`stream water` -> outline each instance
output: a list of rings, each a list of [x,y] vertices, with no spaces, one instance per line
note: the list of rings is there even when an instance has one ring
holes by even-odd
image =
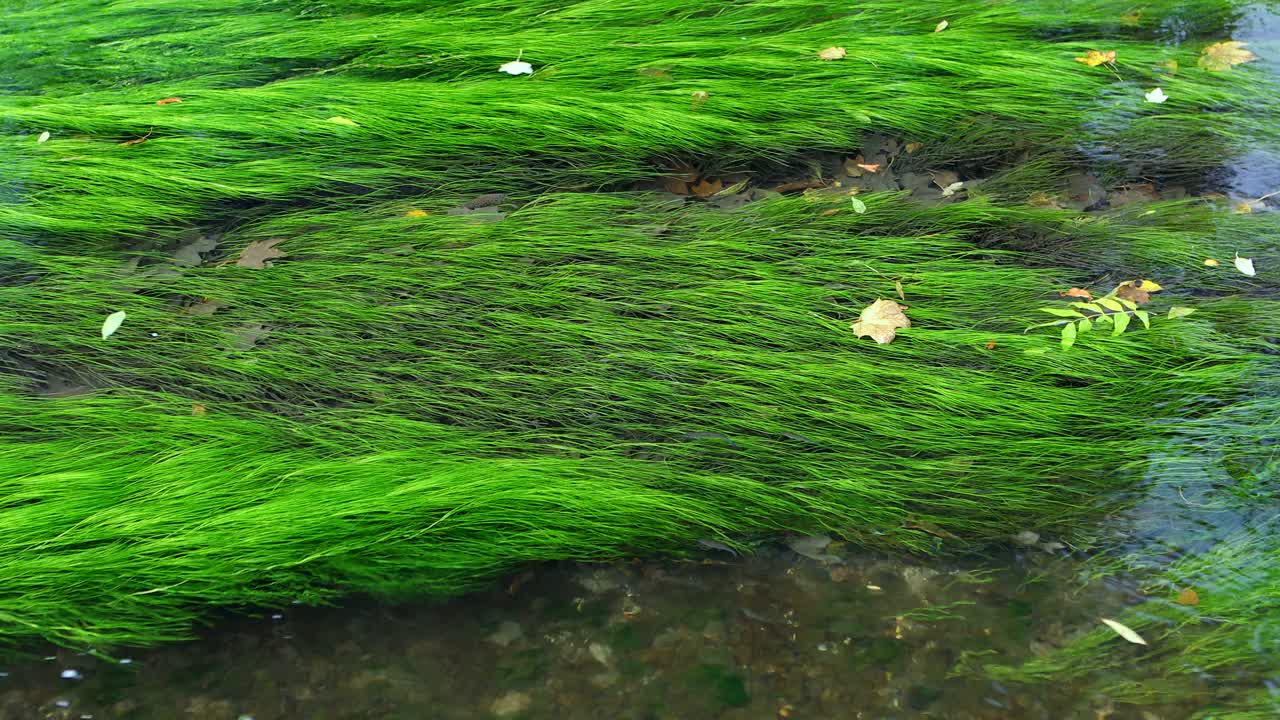
[[[223,622],[198,642],[133,654],[121,665],[65,651],[11,668],[0,693],[1,718],[204,718],[211,720],[310,718],[849,718],[1178,718],[1187,708],[1151,708],[1129,715],[1069,684],[1034,690],[951,673],[966,652],[1003,665],[1048,652],[1126,606],[1135,596],[1121,584],[1097,584],[1080,593],[1070,552],[1046,541],[981,561],[926,564],[860,552],[803,538],[792,544],[815,559],[786,548],[767,547],[748,560],[717,551],[690,562],[543,566],[514,576],[488,592],[434,606],[392,608],[375,605],[334,610],[298,609]]]

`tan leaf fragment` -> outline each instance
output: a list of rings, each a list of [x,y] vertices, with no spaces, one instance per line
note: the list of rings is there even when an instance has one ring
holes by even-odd
[[[1204,48],[1198,62],[1199,67],[1206,70],[1221,72],[1229,70],[1232,66],[1252,61],[1258,58],[1251,51],[1244,49],[1246,43],[1238,41],[1223,41]]]
[[[923,147],[923,143],[919,142],[909,142],[905,144],[905,149],[908,154],[913,154],[921,148]]]
[[[196,403],[191,403],[191,416],[201,416],[206,415],[207,409],[204,405]]]
[[[949,21],[944,19],[937,24],[933,32],[936,33],[942,32],[944,30],[949,26]]]
[[[1062,297],[1069,297],[1082,298],[1086,301],[1091,300],[1092,296],[1091,292],[1086,289],[1073,287],[1066,291],[1057,293]]]
[[[1122,282],[1110,293],[1117,297],[1127,299],[1139,305],[1144,304],[1150,301],[1150,293],[1159,291],[1164,288],[1154,281],[1143,279]]]
[[[691,92],[691,110],[696,110],[708,101],[709,97],[709,93],[706,91],[699,90]]]
[[[818,57],[825,61],[829,61],[841,59],[847,55],[845,47],[830,47],[822,50],[818,51]]]
[[[897,328],[911,328],[911,322],[903,312],[905,308],[893,300],[878,299],[863,310],[858,321],[851,324],[851,328],[857,337],[870,336],[879,344],[887,344],[895,339]]]
[[[692,194],[700,198],[708,198],[720,192],[723,188],[723,184],[721,180],[717,179],[707,179],[703,178],[688,187]]]
[[[1218,260],[1211,258],[1207,258],[1203,260],[1203,265],[1210,267],[1217,267],[1221,264]]]
[[[251,242],[241,253],[235,265],[242,267],[261,269],[272,266],[271,260],[288,256],[287,254],[274,246],[284,241],[284,238],[273,238]]]
[[[1192,588],[1188,587],[1181,590],[1176,599],[1177,603],[1186,606],[1194,606],[1199,604],[1199,598],[1198,593]]]

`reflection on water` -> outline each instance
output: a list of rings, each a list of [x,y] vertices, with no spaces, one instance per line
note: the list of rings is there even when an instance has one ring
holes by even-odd
[[[1041,542],[988,562],[925,563],[858,554],[836,543],[822,549],[820,561],[783,549],[764,549],[753,558],[716,557],[679,563],[552,566],[528,570],[486,593],[433,607],[294,610],[226,623],[197,643],[132,654],[123,666],[64,651],[42,660],[9,666],[0,691],[0,718],[204,718],[210,720],[309,718],[992,718],[1179,718],[1186,708],[1112,708],[1108,700],[1066,685],[1028,690],[973,677],[947,677],[965,653],[981,653],[992,662],[1011,663],[1051,651],[1136,600],[1131,590],[1111,584],[1079,592],[1078,565],[1052,543]],[[1116,638],[1113,652],[1133,654],[1133,647]]]

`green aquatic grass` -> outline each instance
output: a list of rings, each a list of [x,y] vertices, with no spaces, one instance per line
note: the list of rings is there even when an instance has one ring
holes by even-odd
[[[1108,493],[1129,487],[1151,454],[1181,441],[1168,423],[1206,413],[1249,392],[1240,380],[1259,360],[1234,323],[1217,321],[1268,299],[1239,299],[1220,312],[1204,301],[1199,314],[1114,338],[1086,338],[1065,354],[1054,335],[1022,332],[1078,275],[1021,267],[1018,253],[978,247],[976,240],[1054,226],[1067,236],[1082,229],[1070,213],[968,202],[927,209],[892,195],[867,196],[867,213],[855,214],[842,196],[781,198],[728,211],[631,195],[549,195],[493,223],[466,216],[402,217],[408,201],[335,212],[302,211],[260,219],[224,236],[215,255],[230,258],[252,240],[282,236],[289,256],[270,268],[174,267],[156,247],[134,266],[123,252],[69,255],[10,242],[0,344],[7,367],[27,379],[0,394],[0,463],[7,471],[0,563],[15,581],[0,599],[5,636],[85,644],[151,643],[181,636],[214,606],[315,601],[357,591],[399,599],[459,592],[525,561],[676,553],[704,537],[726,540],[787,532],[828,532],[874,547],[937,552],[940,540],[905,525],[920,520],[969,540],[996,540],[1028,527],[1067,535],[1105,507]],[[892,297],[900,280],[914,325],[888,346],[853,337],[847,325],[875,297]],[[57,376],[98,389],[88,396],[38,397]],[[1159,213],[1098,220],[1120,234],[1165,221]],[[130,318],[108,341],[96,337],[103,316],[121,308]],[[183,311],[193,301],[225,303],[208,316]],[[244,344],[245,326],[267,330],[255,345]],[[1188,224],[1190,209],[1173,204],[1167,211]]]
[[[218,225],[239,218],[247,204],[409,196],[425,191],[455,193],[615,187],[656,177],[668,157],[696,157],[714,172],[775,169],[814,151],[856,152],[866,130],[926,143],[923,158],[940,164],[981,165],[1009,162],[1028,149],[1104,161],[1118,177],[1179,179],[1215,168],[1241,152],[1273,149],[1276,94],[1266,76],[1249,65],[1215,74],[1195,68],[1196,53],[1214,34],[1180,46],[1153,42],[1144,26],[1120,27],[1118,4],[1081,9],[1073,27],[1095,28],[1093,35],[1061,31],[1068,19],[1037,5],[996,9],[984,3],[955,4],[947,31],[934,34],[935,8],[864,2],[854,14],[808,2],[740,3],[706,14],[668,3],[585,2],[511,9],[477,5],[316,16],[277,4],[241,3],[242,14],[204,4],[186,20],[175,17],[172,2],[119,7],[68,32],[67,81],[49,77],[34,60],[12,59],[12,93],[0,100],[1,145],[13,168],[0,182],[0,234],[36,242],[80,241],[90,244],[148,237],[187,223]],[[16,20],[8,47],[17,54],[48,37],[58,23],[35,10]],[[1120,52],[1116,70],[1084,67],[1072,58],[1101,44]],[[540,69],[533,77],[505,77],[495,68],[521,51]],[[815,51],[837,43],[851,48],[845,61],[821,62]],[[1143,102],[1142,89],[1159,84],[1175,99],[1159,106]],[[1230,10],[1206,2],[1178,9],[1218,18]],[[331,116],[349,117],[359,128],[328,123]],[[156,99],[180,95],[182,103],[156,107]],[[693,107],[693,91],[709,92],[707,103]],[[147,142],[130,147],[117,144],[149,134]],[[299,16],[273,24],[266,19],[291,12]],[[47,144],[34,143],[43,130],[53,135]],[[1178,60],[1173,76],[1160,63]],[[58,18],[77,14],[60,5]]]

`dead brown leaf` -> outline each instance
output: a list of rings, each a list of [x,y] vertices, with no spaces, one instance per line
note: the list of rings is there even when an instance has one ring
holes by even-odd
[[[881,163],[858,163],[857,167],[867,172],[874,173],[879,172],[882,165]]]
[[[1087,301],[1092,299],[1092,293],[1086,289],[1080,288],[1071,288],[1058,294],[1062,297],[1067,297],[1082,298]]]
[[[205,415],[207,411],[206,407],[200,404],[194,403],[191,406],[191,416],[201,416]]]
[[[274,246],[282,242],[285,238],[270,238],[272,239],[253,241],[242,251],[235,265],[242,267],[261,269],[271,267],[273,259],[287,257],[286,253]]]
[[[997,343],[994,341],[988,341],[984,346],[986,350],[992,350],[997,347]]]
[[[780,184],[770,189],[774,192],[783,193],[794,192],[800,190],[807,190],[827,187],[821,180],[806,180],[804,181],[794,181]]]
[[[1176,599],[1177,603],[1186,606],[1194,606],[1199,604],[1199,598],[1198,594],[1194,589],[1187,587],[1180,591]]]
[[[908,154],[913,154],[921,148],[923,147],[923,143],[919,142],[909,142],[905,144],[905,149]]]
[[[1238,41],[1223,41],[1204,48],[1198,62],[1199,67],[1206,70],[1221,72],[1229,70],[1232,66],[1252,61],[1258,58],[1251,51],[1244,49],[1246,43]]]
[[[156,101],[155,105],[165,105],[177,103],[181,103],[183,101],[177,97],[168,97]]]
[[[895,340],[897,328],[911,328],[911,323],[904,313],[905,308],[893,300],[878,299],[863,310],[858,321],[851,324],[851,328],[857,337],[870,336],[879,344],[886,344]]]
[[[723,182],[719,179],[708,179],[704,178],[689,186],[691,193],[697,197],[702,198],[708,198],[720,192],[723,188]]]
[[[1090,67],[1095,67],[1107,63],[1113,63],[1116,59],[1116,51],[1112,50],[1108,51],[1102,51],[1090,50],[1082,57],[1076,57],[1075,60],[1084,64]]]
[[[845,47],[830,47],[822,50],[818,51],[818,57],[825,61],[829,61],[841,59],[847,55]]]
[[[928,170],[933,179],[934,184],[944,189],[960,181],[958,173],[950,170]]]

